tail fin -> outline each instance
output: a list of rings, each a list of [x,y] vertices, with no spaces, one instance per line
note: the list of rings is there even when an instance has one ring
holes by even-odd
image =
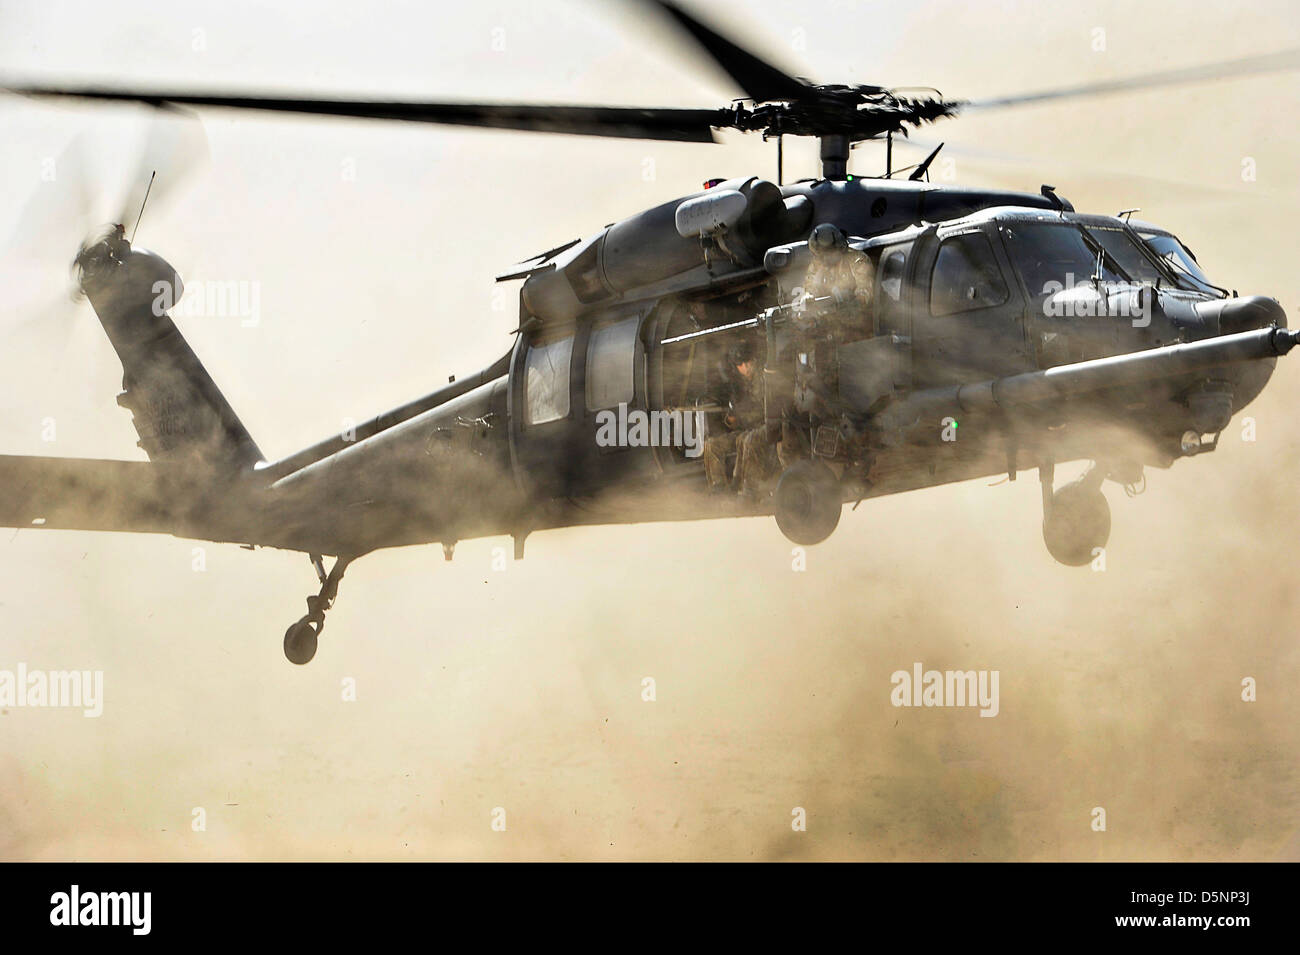
[[[166,312],[182,293],[180,277],[159,255],[131,247],[120,228],[79,254],[76,261],[80,282],[125,370],[119,404],[131,411],[141,447],[152,461],[173,463],[194,471],[214,474],[248,471],[264,457],[241,421]]]

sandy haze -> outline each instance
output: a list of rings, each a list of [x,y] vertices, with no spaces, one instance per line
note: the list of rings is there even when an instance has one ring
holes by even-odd
[[[865,503],[794,573],[790,547],[770,520],[567,530],[530,537],[527,559],[493,571],[495,539],[462,543],[450,564],[435,546],[374,554],[351,567],[313,663],[300,669],[282,659],[281,636],[316,583],[304,556],[207,544],[205,572],[192,570],[194,543],[160,536],[0,530],[0,668],[103,669],[104,716],[16,707],[0,715],[0,859],[1300,859],[1300,698],[1296,631],[1300,360],[1289,358],[1251,409],[1258,440],[1245,442],[1235,420],[1215,454],[1149,473],[1144,497],[1107,485],[1115,523],[1104,573],[1054,565],[1041,543],[1038,481],[977,482]],[[138,241],[165,254],[186,278],[259,282],[261,320],[183,318],[181,327],[266,453],[275,457],[486,364],[507,348],[516,306],[493,295],[492,274],[514,261],[725,174],[774,174],[774,146],[728,134],[726,147],[680,146],[210,113],[211,164],[145,218]],[[715,107],[736,93],[674,44],[635,7],[597,2],[335,5],[317,19],[262,12],[254,3],[22,4],[0,1],[0,56],[6,75],[463,98]],[[1300,77],[1281,75],[960,119],[920,135],[949,142],[956,181],[1033,189],[1049,181],[1084,211],[1133,208],[1182,235],[1217,282],[1278,297],[1296,321]],[[956,97],[1060,86],[1300,46],[1294,4],[1119,4],[766,2],[721,4],[711,15],[797,71],[823,81],[931,84]],[[60,267],[80,237],[21,234],[6,248],[0,319],[0,452],[140,458],[128,415],[113,404],[121,371],[89,308],[59,300]],[[56,209],[73,186],[40,181],[40,164],[80,133],[92,143],[107,207],[116,202],[143,125],[136,110],[56,107],[2,99],[0,239],[18,227],[26,209]],[[1001,671],[1001,713],[891,707],[889,674],[912,666]],[[790,177],[814,174],[812,143],[787,151]],[[45,247],[58,251],[52,277],[21,263]],[[851,170],[875,173],[882,151],[856,149]],[[1242,678],[1258,680],[1258,702],[1240,701]],[[807,809],[808,831],[791,831],[792,808]],[[1095,806],[1107,809],[1108,832],[1090,830]],[[56,315],[22,325],[48,297]],[[507,831],[491,830],[493,807],[506,809]],[[207,831],[191,831],[193,808],[206,809]],[[656,680],[657,701],[642,702],[642,678]],[[1242,182],[1243,158],[1255,159],[1258,181]],[[57,441],[42,441],[43,419],[56,419]]]

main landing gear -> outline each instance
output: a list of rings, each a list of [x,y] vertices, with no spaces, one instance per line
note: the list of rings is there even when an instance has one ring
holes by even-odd
[[[331,607],[336,597],[339,583],[349,563],[356,558],[339,556],[330,571],[326,574],[321,556],[313,554],[311,560],[321,584],[319,594],[305,598],[309,612],[285,631],[283,646],[285,656],[292,664],[301,665],[309,663],[316,653],[319,634],[323,631],[326,611]]]
[[[1084,566],[1094,560],[1098,551],[1106,546],[1111,528],[1110,508],[1100,488],[1107,474],[1107,468],[1094,464],[1080,479],[1053,491],[1054,466],[1049,462],[1040,468],[1044,515],[1042,529],[1048,551],[1055,560],[1069,566]]]
[[[773,496],[774,515],[781,532],[792,542],[801,545],[814,545],[828,538],[838,524],[843,506],[839,481],[834,473],[824,462],[817,460],[801,460],[792,464],[780,477]]]

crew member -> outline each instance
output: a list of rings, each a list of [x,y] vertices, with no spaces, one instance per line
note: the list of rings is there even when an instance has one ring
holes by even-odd
[[[813,229],[807,242],[813,258],[804,279],[804,292],[815,298],[833,296],[841,304],[854,304],[864,309],[869,308],[874,294],[875,270],[868,256],[863,252],[850,248],[844,232],[831,223],[821,223]]]
[[[730,487],[747,497],[757,498],[776,466],[774,446],[767,433],[758,363],[752,342],[744,341],[732,345],[727,352],[722,370],[722,382],[715,396],[716,401],[725,408],[724,421],[727,431],[706,439],[703,456],[710,491],[720,492]],[[734,474],[728,479],[726,457],[734,452],[736,456]]]

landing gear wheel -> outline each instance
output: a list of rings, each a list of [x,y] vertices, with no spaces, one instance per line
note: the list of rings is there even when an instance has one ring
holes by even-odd
[[[284,636],[283,649],[286,657],[292,664],[303,665],[311,661],[316,653],[318,640],[318,632],[316,628],[306,617],[291,625],[286,631]]]
[[[802,545],[813,545],[825,540],[836,529],[842,509],[840,485],[835,475],[827,465],[819,461],[803,460],[796,462],[784,471],[779,480],[774,495],[774,515],[779,528],[790,541]]]
[[[303,665],[311,661],[316,653],[318,638],[325,625],[325,613],[334,604],[339,583],[347,567],[358,555],[338,555],[330,572],[325,574],[321,554],[308,554],[321,584],[320,593],[306,597],[308,613],[287,629],[284,636],[283,649],[287,660],[297,665]]]
[[[1096,487],[1082,481],[1065,486],[1053,494],[1043,519],[1043,535],[1048,551],[1055,560],[1068,566],[1085,566],[1094,559],[1094,548],[1104,548],[1108,540],[1111,527],[1110,508],[1103,493]]]

